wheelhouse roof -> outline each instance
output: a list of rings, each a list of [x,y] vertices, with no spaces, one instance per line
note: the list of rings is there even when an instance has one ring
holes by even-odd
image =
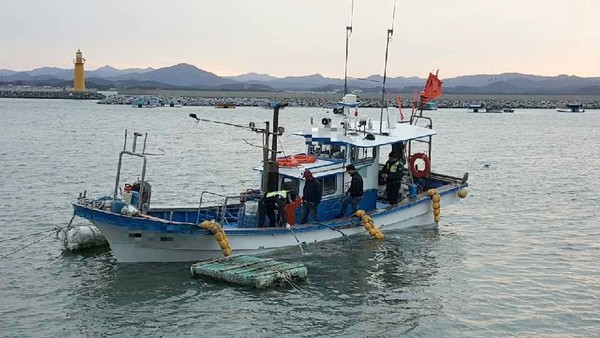
[[[408,123],[396,123],[396,128],[385,130],[381,135],[375,127],[380,125],[378,121],[373,121],[373,129],[364,131],[348,130],[345,136],[343,128],[327,127],[312,128],[308,130],[294,133],[294,135],[304,136],[306,139],[313,140],[323,141],[327,143],[343,143],[359,147],[375,147],[397,143],[401,141],[407,141],[431,136],[437,134],[434,130],[418,126],[412,125]],[[374,140],[370,140],[366,138],[367,133],[374,135]]]

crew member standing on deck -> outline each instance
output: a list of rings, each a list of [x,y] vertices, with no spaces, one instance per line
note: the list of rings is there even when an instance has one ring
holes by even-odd
[[[303,176],[306,180],[303,191],[303,197],[302,195],[303,205],[303,216],[300,224],[305,224],[308,220],[309,212],[313,217],[315,222],[318,222],[317,207],[321,200],[322,196],[322,185],[318,180],[314,178],[311,171],[307,169],[303,174]]]
[[[352,208],[352,214],[354,214],[358,209],[359,204],[363,197],[363,180],[361,175],[357,171],[353,164],[349,164],[346,168],[347,173],[352,177],[350,186],[348,190],[342,200],[342,206],[338,218],[340,218],[344,216],[348,204],[351,204]]]
[[[389,168],[386,180],[386,194],[390,205],[396,205],[399,201],[399,193],[401,185],[403,174],[403,164],[399,159],[398,155],[394,154],[390,154],[390,160],[391,164]]]

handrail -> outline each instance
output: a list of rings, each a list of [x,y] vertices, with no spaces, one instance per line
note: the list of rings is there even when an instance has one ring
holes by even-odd
[[[223,204],[213,206],[216,208],[217,212],[216,216],[219,221],[222,222],[224,221],[227,222],[226,218],[227,214],[227,208],[229,199],[239,199],[243,197],[254,196],[260,196],[261,194],[250,195],[244,194],[232,195],[228,195],[206,191],[206,190],[201,192],[199,202],[196,225],[200,223],[200,215],[202,210],[202,206],[204,194],[220,197],[225,199]],[[244,207],[246,203],[246,198],[243,202],[239,201]]]
[[[141,211],[142,209],[143,199],[142,197],[144,192],[144,188],[145,176],[147,164],[147,157],[143,154],[133,152],[125,150],[120,152],[115,182],[114,195],[116,199],[118,192],[119,185],[122,163],[123,155],[128,155],[138,157],[142,157],[143,161],[141,180],[138,203],[137,208]]]

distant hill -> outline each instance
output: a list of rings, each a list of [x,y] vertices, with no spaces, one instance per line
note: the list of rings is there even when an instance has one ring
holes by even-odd
[[[258,91],[296,91],[339,92],[343,91],[344,83],[343,79],[325,77],[320,74],[301,76],[290,76],[279,78],[267,74],[249,73],[236,76],[222,77],[189,64],[182,63],[157,69],[149,68],[140,68],[118,69],[107,65],[94,70],[86,70],[87,88],[136,88],[183,89]],[[471,94],[600,94],[600,77],[582,77],[565,75],[553,76],[544,76],[516,73],[468,75],[443,79],[445,93]],[[41,67],[30,71],[20,72],[0,68],[0,82],[6,84],[55,85],[70,86],[73,79],[73,69],[65,69],[53,67]],[[413,93],[423,88],[427,79],[416,77],[391,77],[386,79],[386,87],[389,91]],[[382,75],[372,75],[365,78],[348,78],[347,85],[350,91],[376,92],[381,90],[382,82]]]

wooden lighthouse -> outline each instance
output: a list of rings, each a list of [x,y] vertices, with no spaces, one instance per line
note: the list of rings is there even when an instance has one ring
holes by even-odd
[[[84,66],[85,60],[82,56],[82,52],[78,49],[76,53],[76,57],[74,61],[74,81],[73,90],[79,92],[85,91],[85,85]]]

